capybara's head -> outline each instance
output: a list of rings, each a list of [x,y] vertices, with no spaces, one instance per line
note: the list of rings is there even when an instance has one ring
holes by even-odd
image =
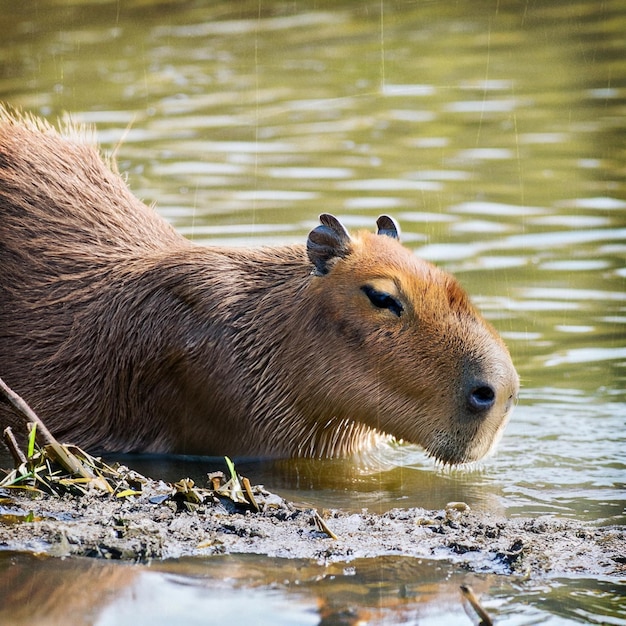
[[[377,234],[362,231],[352,238],[339,221],[331,215],[321,215],[321,224],[310,233],[307,245],[308,256],[314,267],[314,276],[309,286],[324,326],[325,340],[318,346],[323,367],[338,367],[338,372],[326,371],[326,378],[334,381],[333,401],[339,403],[345,413],[379,431],[391,433],[397,438],[423,446],[429,454],[445,464],[457,464],[478,460],[488,453],[498,440],[517,397],[519,380],[506,346],[493,328],[477,311],[455,278],[416,256],[399,242],[399,229],[392,217],[379,217]],[[321,394],[317,401],[325,402]]]

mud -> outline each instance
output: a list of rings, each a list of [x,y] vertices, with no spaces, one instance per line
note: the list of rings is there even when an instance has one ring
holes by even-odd
[[[349,513],[338,510],[319,511],[296,506],[259,486],[252,488],[260,512],[223,498],[194,505],[172,498],[172,486],[161,481],[146,479],[141,494],[121,498],[93,492],[83,496],[62,496],[31,495],[6,489],[0,491],[0,549],[64,556],[72,555],[140,562],[184,556],[247,553],[294,559],[307,558],[329,563],[386,555],[442,559],[460,564],[469,571],[484,573],[516,574],[529,578],[575,574],[588,575],[623,575],[626,570],[626,531],[620,527],[595,527],[571,520],[550,517],[528,518],[508,518],[474,512],[461,503],[451,503],[445,510],[395,509],[382,514],[367,512]]]

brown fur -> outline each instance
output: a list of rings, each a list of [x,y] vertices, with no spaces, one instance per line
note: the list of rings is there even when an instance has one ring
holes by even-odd
[[[129,192],[121,177],[103,161],[96,150],[72,137],[66,138],[41,121],[1,111],[0,124],[0,376],[28,401],[57,437],[92,449],[267,456],[340,456],[365,450],[385,435],[423,445],[429,453],[446,463],[472,461],[487,453],[501,431],[518,391],[518,379],[503,342],[472,306],[457,280],[404,249],[392,236],[362,232],[348,239],[331,232],[329,246],[315,247],[316,236],[325,244],[329,229],[319,228],[311,233],[309,254],[303,245],[253,249],[210,248],[193,245]],[[474,384],[489,384],[496,392],[494,407],[477,414],[467,409],[467,392]],[[367,284],[398,297],[404,306],[401,316],[373,305],[362,290]],[[0,404],[0,425],[14,421],[7,407]]]

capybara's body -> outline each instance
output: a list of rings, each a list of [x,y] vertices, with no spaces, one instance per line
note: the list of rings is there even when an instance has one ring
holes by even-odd
[[[361,232],[351,237],[336,219],[325,214],[304,245],[247,249],[202,247],[192,244],[129,192],[122,178],[89,146],[72,136],[65,138],[43,122],[2,111],[0,115],[0,377],[29,403],[58,438],[94,450],[170,452],[246,456],[338,456],[360,452],[387,436],[418,444],[445,464],[476,460],[488,452],[501,431],[518,391],[518,378],[503,342],[473,307],[455,279],[400,246],[394,221],[384,216],[378,220],[378,233]],[[17,423],[7,404],[0,402],[0,426]]]

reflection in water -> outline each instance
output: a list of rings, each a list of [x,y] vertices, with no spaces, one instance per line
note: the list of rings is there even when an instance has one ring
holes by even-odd
[[[498,616],[498,624],[519,623],[520,612],[534,623],[560,623],[559,618],[592,622],[606,617],[616,624],[626,619],[626,611],[622,602],[624,587],[607,580],[561,579],[536,585],[493,575],[470,574],[445,563],[391,556],[325,565],[315,561],[278,559],[248,555],[182,559],[154,563],[149,566],[116,564],[99,560],[83,559],[64,560],[0,551],[0,622],[17,626],[35,623],[48,625],[66,623],[69,614],[74,625],[118,626],[144,624],[223,624],[225,620],[240,624],[330,625],[383,624],[393,623],[420,624],[468,623],[459,590],[461,584],[470,585],[488,612]],[[514,588],[519,599],[511,599]]]
[[[303,594],[293,594],[288,598],[284,590],[271,590],[268,585],[260,589],[248,589],[245,594],[238,593],[233,584],[223,582],[216,577],[204,580],[188,575],[184,570],[184,566],[171,568],[179,573],[162,573],[156,568],[115,564],[93,559],[75,559],[70,561],[10,553],[0,553],[0,623],[17,626],[24,624],[67,624],[69,614],[73,626],[87,625],[114,626],[137,624],[223,624],[225,619],[233,617],[233,608],[236,604],[237,624],[318,624],[314,599],[304,599]]]
[[[96,127],[105,149],[114,151],[137,196],[157,202],[158,210],[186,235],[203,243],[243,245],[302,242],[320,212],[335,213],[352,229],[369,226],[380,211],[392,212],[402,223],[405,244],[455,273],[508,342],[523,382],[520,402],[496,455],[474,468],[439,470],[418,450],[400,447],[389,454],[404,465],[385,472],[363,472],[348,463],[282,462],[243,464],[243,473],[291,498],[322,506],[377,510],[410,505],[440,508],[449,500],[465,500],[474,508],[517,515],[560,514],[607,524],[625,521],[626,321],[626,194],[623,164],[626,12],[622,2],[530,3],[473,1],[300,3],[273,1],[227,3],[134,2],[62,3],[43,0],[36,5],[1,2],[0,98],[53,119],[67,110]],[[132,615],[156,606],[165,615],[167,597],[217,616],[216,605],[202,604],[203,573],[177,572],[185,581],[148,569],[39,560],[2,555],[0,612],[31,622],[41,607],[50,624],[72,602],[74,622],[98,623],[95,617],[129,623]],[[405,566],[397,562],[376,572],[376,563],[307,580],[302,588],[287,565],[279,574],[289,581],[274,597],[269,578],[238,580],[263,591],[213,593],[240,605],[250,598],[266,610],[277,596],[280,616],[294,603],[293,623],[315,623],[326,605],[332,613],[326,623],[349,623],[352,607],[365,607],[375,624],[393,615],[424,624],[444,621],[445,609],[419,613],[409,578],[426,576],[435,591],[446,589],[446,568],[402,576]],[[489,580],[491,605],[501,623],[577,621],[626,621],[614,583],[565,580],[532,589]],[[175,480],[189,473],[200,482],[216,463],[129,459]],[[62,595],[48,592],[56,580],[67,585]],[[450,620],[461,622],[457,601]]]

